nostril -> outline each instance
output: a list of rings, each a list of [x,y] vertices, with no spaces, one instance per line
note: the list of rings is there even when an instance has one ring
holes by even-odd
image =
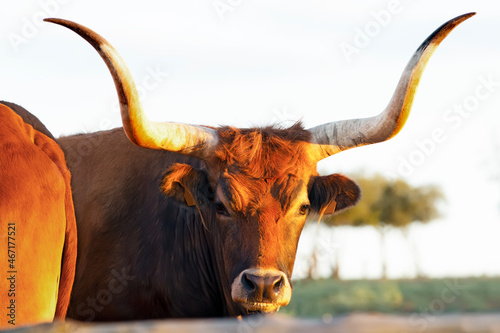
[[[244,287],[248,292],[251,292],[255,290],[256,288],[256,286],[254,282],[250,279],[246,273],[242,275],[242,279],[241,280]]]
[[[276,294],[278,294],[282,288],[284,283],[283,277],[281,275],[275,282],[273,286],[273,292]]]

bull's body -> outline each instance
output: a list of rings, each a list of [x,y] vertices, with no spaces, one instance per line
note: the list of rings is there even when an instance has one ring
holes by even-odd
[[[195,316],[199,317],[220,316],[229,313],[226,297],[231,297],[222,290],[216,252],[220,251],[221,243],[213,244],[194,207],[189,207],[166,197],[160,188],[165,171],[174,163],[188,163],[198,167],[201,161],[171,152],[143,149],[132,144],[121,129],[58,139],[65,152],[72,175],[78,225],[79,251],[75,288],[68,313],[70,317],[85,320],[97,320],[111,318],[116,320]],[[109,293],[112,298],[108,300],[104,295]],[[82,145],[90,149],[81,150]]]
[[[38,119],[20,107],[3,101],[0,105],[0,226],[2,262],[0,266],[4,275],[0,281],[0,304],[3,314],[9,314],[0,322],[0,328],[14,328],[22,325],[53,321],[54,317],[61,319],[65,317],[75,273],[76,255],[76,225],[70,186],[70,174],[65,163],[64,154],[49,132]]]

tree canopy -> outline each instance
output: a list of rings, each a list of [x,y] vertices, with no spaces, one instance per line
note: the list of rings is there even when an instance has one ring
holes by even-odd
[[[361,188],[362,198],[356,206],[336,215],[323,217],[322,222],[330,226],[374,226],[380,232],[381,244],[382,278],[387,278],[387,265],[386,252],[384,246],[385,233],[388,226],[399,228],[406,236],[409,242],[408,226],[414,222],[426,223],[439,217],[438,203],[445,198],[437,186],[431,185],[414,187],[401,179],[391,180],[377,174],[373,176],[358,176],[354,177]],[[417,261],[416,249],[412,249],[417,276],[423,276]],[[338,255],[335,266],[332,270],[332,276],[338,279],[339,265]]]
[[[349,225],[354,226],[384,226],[405,227],[414,222],[421,222],[425,223],[434,220],[440,216],[437,203],[445,198],[438,186],[430,185],[416,187],[412,186],[402,179],[390,180],[378,174],[373,176],[359,176],[355,178],[362,191],[362,197],[359,203],[354,207],[340,214],[323,218],[322,222],[331,226]]]

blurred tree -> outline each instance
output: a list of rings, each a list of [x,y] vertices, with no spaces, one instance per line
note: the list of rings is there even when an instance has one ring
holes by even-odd
[[[361,188],[363,196],[358,205],[340,214],[323,218],[322,222],[329,226],[340,226],[344,225],[355,226],[374,226],[379,232],[381,237],[382,279],[387,277],[387,269],[385,245],[385,236],[388,228],[393,227],[400,228],[407,239],[414,261],[417,275],[421,277],[422,273],[418,263],[416,247],[410,245],[409,228],[410,224],[414,222],[426,223],[439,217],[438,202],[445,198],[439,188],[435,186],[427,186],[413,187],[402,179],[390,180],[380,175],[353,177]],[[334,278],[338,276],[339,263],[337,258],[333,272]]]
[[[417,252],[414,246],[411,246],[411,241],[409,235],[409,227],[411,223],[416,222],[426,223],[435,219],[440,216],[437,206],[437,202],[444,198],[442,192],[435,186],[431,186],[413,187],[400,178],[396,180],[387,182],[380,197],[373,203],[373,207],[379,212],[379,223],[377,227],[381,234],[382,243],[384,240],[387,227],[393,227],[400,228],[405,236],[412,252],[416,271],[418,277],[422,277],[422,272],[418,263]],[[382,278],[386,278],[387,268],[387,264],[384,257],[383,264]]]

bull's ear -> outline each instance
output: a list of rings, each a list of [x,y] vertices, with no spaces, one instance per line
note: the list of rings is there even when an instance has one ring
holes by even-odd
[[[163,179],[161,189],[167,196],[189,206],[194,206],[195,204],[202,205],[206,203],[210,200],[212,192],[207,177],[205,173],[186,164],[173,164],[167,171]]]
[[[312,211],[321,214],[333,214],[356,204],[361,196],[361,191],[358,185],[349,178],[339,174],[331,174],[333,175],[316,177],[315,178],[309,191],[309,198]]]

